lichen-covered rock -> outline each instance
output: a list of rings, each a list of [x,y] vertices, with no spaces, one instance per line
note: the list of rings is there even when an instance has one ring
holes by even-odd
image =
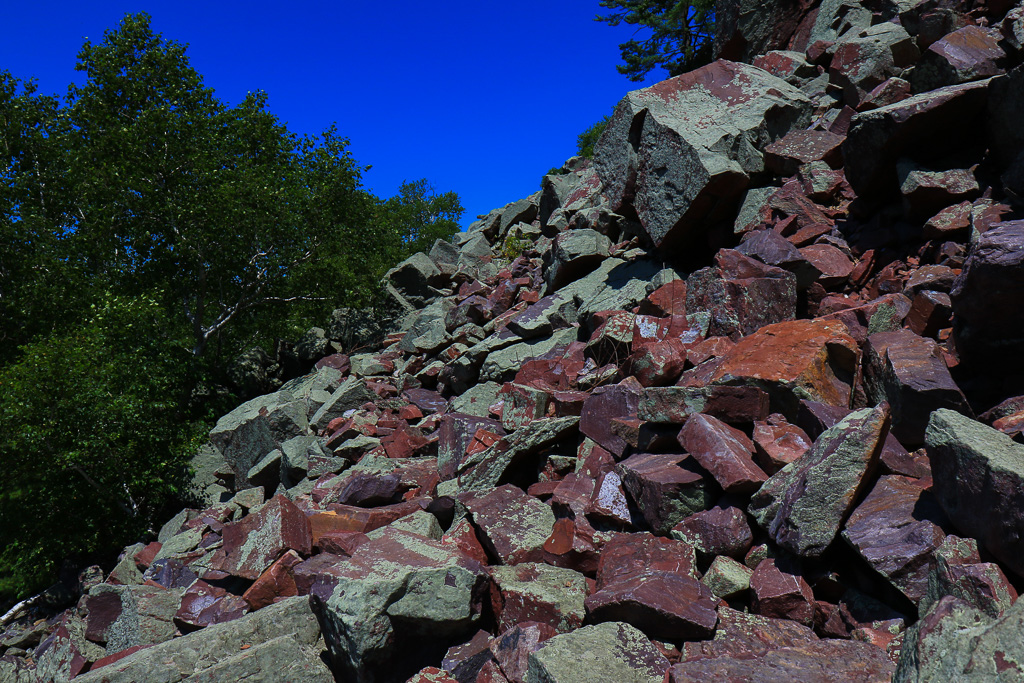
[[[926,443],[934,481],[933,490],[949,518],[960,531],[977,539],[989,552],[1017,574],[1024,575],[1024,447],[1000,432],[951,410],[939,409],[932,414],[926,433]]]
[[[823,433],[806,454],[771,477],[753,497],[748,510],[781,548],[803,557],[818,557],[826,551],[846,519],[875,468],[888,431],[890,420],[888,406],[884,404],[878,408],[856,411]]]
[[[427,644],[444,644],[466,633],[479,618],[486,572],[480,565],[450,546],[402,531],[389,530],[385,535],[359,546],[349,560],[337,569],[332,596],[325,602],[315,595],[309,599],[321,625],[334,668],[351,680],[361,683],[390,680],[409,667],[408,675],[417,670],[416,653],[422,653]],[[404,649],[407,656],[396,662],[395,653]]]
[[[763,148],[791,128],[800,127],[807,121],[809,100],[794,87],[756,67],[722,60],[628,95],[619,104],[595,151],[595,167],[605,184],[605,192],[616,212],[625,204],[633,204],[647,234],[657,247],[692,237],[721,200],[736,198],[745,189],[750,175],[764,170]]]
[[[490,573],[494,586],[491,599],[494,612],[498,619],[498,627],[502,632],[524,622],[535,622],[551,626],[560,633],[569,632],[581,626],[585,617],[584,603],[587,593],[587,584],[584,576],[574,570],[533,563],[522,563],[514,566],[499,566],[491,568]]]
[[[618,464],[617,470],[626,489],[650,527],[657,533],[666,534],[682,519],[709,506],[712,500],[710,488],[692,458],[683,454],[636,454]]]
[[[255,580],[279,557],[290,548],[307,556],[312,550],[312,530],[307,516],[293,503],[282,495],[277,495],[256,512],[226,526],[223,531],[224,546],[218,550],[213,561],[215,568],[235,576]]]
[[[661,683],[670,663],[642,633],[628,624],[610,622],[602,624],[583,627],[571,633],[554,637],[545,642],[538,650],[530,655],[528,672],[526,678],[527,683],[589,683],[593,681],[615,681],[623,683]]]
[[[479,531],[483,544],[501,563],[511,565],[527,562],[543,562],[543,545],[551,534],[555,518],[550,506],[530,496],[511,484],[507,484],[482,495],[460,493],[460,497]]]

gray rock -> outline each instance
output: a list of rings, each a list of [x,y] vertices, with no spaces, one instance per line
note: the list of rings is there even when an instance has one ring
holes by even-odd
[[[651,290],[651,280],[661,269],[660,265],[648,260],[625,262],[618,259],[610,258],[604,261],[599,268],[589,275],[560,290],[559,295],[573,294],[577,305],[579,322],[584,325],[594,313],[606,310],[629,310],[638,305]]]
[[[855,411],[822,434],[805,454],[772,476],[751,499],[748,511],[780,547],[801,557],[819,557],[828,549],[858,499],[875,468],[888,431],[890,419],[888,407],[884,404],[878,408]]]
[[[173,622],[174,615],[178,609],[183,591],[152,586],[116,586],[101,584],[90,590],[90,597],[110,593],[118,595],[121,601],[121,613],[107,630],[106,654],[111,655],[137,645],[155,645],[169,640],[176,634],[177,630]]]
[[[729,204],[746,188],[750,175],[764,170],[763,148],[793,128],[807,125],[811,102],[798,89],[756,67],[722,60],[642,90],[632,91],[620,102],[595,149],[595,167],[605,184],[605,191],[615,212],[628,203],[633,205],[647,234],[656,246],[694,238],[722,201]]]
[[[319,657],[323,649],[319,628],[305,596],[286,599],[231,622],[210,626],[200,631],[158,644],[134,653],[116,662],[75,678],[83,683],[167,683],[232,680],[261,681],[297,681],[313,683],[331,683],[335,679]],[[248,660],[243,655],[271,641],[278,641]],[[242,645],[254,646],[240,651]],[[224,668],[229,661],[233,667]]]
[[[433,299],[435,295],[431,285],[437,284],[442,276],[441,271],[427,255],[421,252],[417,252],[390,270],[385,276],[385,280],[392,285],[404,299],[415,306],[423,306]]]
[[[316,413],[310,421],[310,427],[316,430],[322,429],[332,420],[343,415],[346,411],[357,408],[368,402],[377,401],[377,396],[367,388],[363,380],[355,377],[350,377],[338,388]]]
[[[317,327],[311,327],[299,340],[294,347],[294,351],[300,360],[311,362],[318,360],[326,355],[330,352],[330,345],[324,329]]]
[[[593,229],[575,229],[561,233],[555,238],[549,255],[550,259],[545,275],[549,291],[556,290],[568,283],[581,277],[598,266],[601,261],[608,257],[611,243],[609,238]]]
[[[537,420],[533,421],[481,452],[464,461],[460,468],[459,484],[462,490],[481,490],[496,486],[503,475],[526,457],[542,448],[562,439],[576,431],[579,423],[579,417],[569,416],[565,417]]]
[[[622,622],[607,622],[593,626],[587,626],[567,634],[556,636],[546,641],[537,651],[530,654],[526,683],[590,683],[594,681],[614,681],[622,683],[661,683],[670,663],[640,630]]]
[[[566,345],[577,340],[577,328],[568,328],[555,332],[552,336],[538,340],[524,341],[493,352],[488,355],[482,366],[479,377],[483,381],[503,381],[506,376],[517,371],[524,361],[544,354],[556,347]]]
[[[996,558],[1019,575],[1024,575],[1024,446],[1015,442],[1005,434],[951,410],[939,409],[933,413],[927,427],[926,444],[934,481],[933,491],[953,524],[965,534],[977,539]]]
[[[247,477],[248,471],[268,453],[277,448],[278,444],[293,437],[308,433],[309,426],[304,404],[287,392],[279,392],[251,399],[220,419],[210,434],[210,440],[234,473],[236,490],[249,487],[250,483]]]

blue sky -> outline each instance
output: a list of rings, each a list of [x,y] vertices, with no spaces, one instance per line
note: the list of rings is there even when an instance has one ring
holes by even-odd
[[[262,89],[269,94],[269,107],[294,133],[317,133],[336,121],[358,162],[374,166],[364,177],[365,185],[381,197],[391,196],[403,180],[425,177],[440,191],[455,190],[463,198],[467,225],[475,216],[534,192],[544,172],[574,154],[576,135],[606,114],[627,91],[640,87],[616,72],[618,44],[631,37],[633,27],[614,27],[592,20],[601,9],[596,0],[531,0],[508,3],[472,2],[295,2],[212,2],[136,0],[0,2],[0,23],[6,30],[0,45],[0,67],[20,78],[37,77],[42,92],[64,95],[67,85],[82,76],[74,71],[75,57],[86,37],[96,42],[128,12],[150,12],[156,31],[189,46],[190,61],[222,100],[236,104],[248,91]],[[648,84],[664,77],[663,72],[648,79]]]

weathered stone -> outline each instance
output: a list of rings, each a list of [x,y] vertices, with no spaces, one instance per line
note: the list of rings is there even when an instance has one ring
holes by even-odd
[[[684,519],[671,529],[671,537],[686,542],[705,557],[726,556],[741,558],[748,552],[753,543],[753,535],[743,510],[737,507],[720,503],[709,510],[696,513]]]
[[[760,562],[750,578],[752,605],[755,611],[763,616],[793,620],[808,626],[813,624],[815,609],[814,599],[811,589],[796,564],[778,559],[767,559]]]
[[[210,439],[234,473],[236,490],[250,487],[246,473],[281,442],[307,433],[308,425],[305,407],[289,393],[283,391],[250,400],[220,419],[210,434]]]
[[[501,671],[511,683],[524,683],[528,671],[529,655],[539,649],[540,645],[558,633],[552,628],[544,624],[530,623],[515,626],[507,630],[492,640],[490,650],[495,660],[499,664]]]
[[[347,411],[358,408],[368,402],[376,401],[377,396],[367,388],[365,383],[361,378],[349,377],[331,396],[314,415],[310,421],[310,426],[314,429],[323,429],[333,420],[341,416]]]
[[[719,622],[714,638],[710,640],[684,643],[682,649],[683,660],[711,659],[724,656],[737,656],[747,658],[785,647],[797,646],[819,640],[814,632],[808,627],[788,619],[778,619],[736,610],[723,606],[718,607]]]
[[[878,408],[856,411],[823,433],[806,454],[771,477],[752,498],[748,511],[782,548],[802,557],[818,557],[829,547],[876,467],[890,423],[888,406],[884,404]]]
[[[844,137],[830,132],[817,130],[793,130],[780,139],[765,147],[765,164],[767,168],[778,175],[789,177],[796,174],[801,165],[815,161],[824,161],[834,168],[841,164],[841,147]]]
[[[991,372],[996,378],[1024,370],[1024,328],[1007,311],[1017,310],[1024,302],[1024,221],[1000,223],[981,235],[972,246],[962,272],[950,293],[953,307],[955,343],[962,361],[979,372]]]
[[[1024,653],[1020,634],[1024,628],[1024,602],[1018,601],[1001,619],[992,619],[955,597],[947,596],[933,606],[908,632],[904,640],[897,669],[892,678],[895,683],[924,683],[928,681],[994,681],[1019,679]]]
[[[312,551],[312,535],[310,523],[305,514],[283,495],[277,495],[257,511],[246,516],[240,520],[224,527],[223,531],[224,547],[217,551],[214,561],[215,567],[232,575],[255,580],[279,557],[287,550],[292,549],[306,556]]]
[[[545,564],[523,563],[514,566],[504,567],[491,567],[490,572],[494,585],[491,596],[492,605],[498,620],[498,628],[504,631],[524,622],[535,622],[553,627],[558,633],[567,633],[581,626],[585,617],[584,602],[587,596],[587,585],[584,575],[570,569],[552,567]]]
[[[786,681],[794,683],[888,683],[895,667],[882,649],[870,643],[826,639],[769,651],[753,657],[737,657],[725,656],[676,664],[670,670],[669,683],[704,683],[708,681],[749,681],[753,682]]]
[[[479,531],[481,540],[490,553],[504,564],[512,565],[527,562],[543,562],[543,545],[551,534],[555,519],[553,512],[549,506],[526,494],[513,485],[508,484],[494,489],[485,495],[464,494],[460,497]]]
[[[185,632],[202,628],[215,624],[224,623],[238,619],[251,610],[245,600],[238,596],[228,593],[225,589],[211,585],[201,580],[196,580],[181,596],[180,606],[173,616],[175,624]]]
[[[893,415],[893,433],[901,442],[909,447],[923,443],[928,420],[933,411],[940,408],[948,408],[964,413],[973,414],[963,394],[952,379],[936,342],[919,336],[908,330],[895,332],[881,332],[870,336],[865,348],[865,366],[864,379],[869,396],[874,403],[889,401]]]
[[[528,672],[525,679],[529,683],[589,683],[596,680],[626,683],[661,683],[670,663],[642,633],[628,624],[611,622],[577,629],[571,633],[552,637],[529,656]]]
[[[385,280],[389,282],[404,298],[415,306],[422,306],[430,301],[435,296],[430,285],[439,283],[442,274],[436,264],[425,254],[421,252],[417,252],[390,270],[385,276]]]
[[[551,261],[547,268],[545,278],[548,285],[548,291],[554,291],[583,276],[596,267],[601,261],[609,256],[611,241],[607,237],[592,229],[577,229],[561,233],[554,240],[550,254]]]
[[[846,283],[854,269],[854,264],[846,254],[836,247],[828,244],[815,244],[799,249],[800,254],[820,273],[816,281],[828,290],[840,287]]]
[[[716,267],[698,270],[687,279],[687,312],[705,311],[712,315],[708,333],[714,336],[728,336],[734,339],[750,334],[767,325],[793,319],[796,311],[796,276],[785,270],[761,263],[735,250],[720,250],[716,256]]]
[[[795,415],[797,403],[800,399],[809,399],[834,405],[849,406],[853,376],[859,361],[859,350],[855,341],[847,335],[845,326],[838,322],[796,320],[767,326],[739,341],[724,357],[713,376],[713,382],[720,384],[756,386],[767,391],[772,400],[772,406],[791,417]]]
[[[981,82],[950,86],[915,96],[894,104],[858,114],[853,119],[843,148],[846,177],[859,197],[874,201],[896,193],[899,186],[896,170],[898,160],[917,150],[928,147],[933,140],[952,139],[964,140],[964,132],[973,129],[975,119],[985,110],[987,82]]]
[[[729,423],[745,423],[767,418],[769,406],[768,394],[759,388],[746,386],[732,387],[728,386],[686,387],[676,386],[660,388],[645,388],[641,394],[637,413],[640,420],[665,424],[683,424],[691,415],[703,413]]]
[[[913,602],[919,602],[927,590],[929,572],[935,551],[946,537],[942,527],[947,519],[932,495],[921,488],[914,480],[899,476],[883,476],[851,515],[841,535],[876,570]]]
[[[628,379],[620,384],[601,387],[593,391],[584,404],[579,426],[581,432],[612,453],[619,456],[623,455],[627,446],[626,442],[611,429],[611,420],[615,418],[636,418],[642,387],[635,379]]]
[[[754,448],[749,438],[742,432],[708,415],[698,414],[690,417],[680,431],[678,437],[679,444],[706,470],[710,473],[727,493],[748,493],[757,489],[769,477],[753,463]]]
[[[871,91],[891,76],[899,75],[903,68],[910,66],[918,59],[919,53],[912,38],[902,26],[894,23],[883,23],[866,28],[855,37],[845,39],[837,46],[829,68],[830,78],[844,89],[844,98],[849,105],[856,106]]]
[[[950,410],[940,408],[931,415],[926,434],[926,443],[934,481],[934,492],[949,518],[958,529],[975,538],[994,556],[1019,575],[1024,575],[1024,462],[1024,447],[996,430]]]
[[[663,571],[649,570],[644,572],[621,577],[611,582],[603,582],[601,587],[586,599],[587,616],[592,622],[620,621],[632,624],[652,637],[671,640],[699,639],[711,636],[717,621],[714,596],[709,589],[693,577]]]
[[[791,242],[772,229],[765,229],[750,232],[736,250],[770,265],[790,271],[796,276],[797,289],[801,291],[820,278],[821,273]]]
[[[569,416],[534,421],[496,442],[491,446],[466,458],[460,467],[458,481],[462,490],[480,490],[495,486],[505,477],[512,474],[526,459],[543,448],[574,434],[580,421],[578,417]]]
[[[945,596],[951,595],[980,610],[990,617],[997,618],[1007,611],[1017,599],[1017,592],[997,564],[980,561],[976,542],[972,539],[960,539],[954,536],[948,536],[934,554],[932,569],[927,578],[927,589],[919,604],[919,613],[924,614]]]
[[[628,493],[637,506],[649,526],[657,533],[666,534],[682,519],[709,506],[712,494],[692,458],[683,454],[668,455],[648,454],[636,454],[618,464],[617,470]]]
[[[298,683],[329,683],[335,679],[320,658],[323,648],[316,620],[310,611],[306,598],[291,598],[234,621],[208,627],[199,632],[139,650],[126,657],[75,678],[86,683],[176,683],[180,681],[219,680],[242,680],[261,681],[286,680]],[[240,652],[242,645],[251,646]]]
[[[335,669],[351,680],[362,683],[395,679],[400,671],[414,672],[428,642],[441,643],[469,632],[479,615],[481,591],[485,577],[483,568],[453,548],[423,537],[390,529],[383,535],[360,546],[349,560],[339,567],[332,596],[325,603],[314,594],[309,601],[320,623]],[[406,656],[397,659],[394,653],[404,651]]]
[[[1000,36],[997,31],[985,29],[975,25],[968,25],[953,32],[928,46],[912,72],[911,81],[916,92],[924,92],[946,86],[958,84],[994,76],[1002,72],[999,64],[1007,55],[999,45]]]
[[[754,571],[744,565],[729,557],[721,555],[714,559],[701,581],[706,586],[711,590],[715,597],[726,600],[740,598],[746,595],[749,590],[751,577]]]
[[[595,150],[595,166],[604,183],[613,210],[632,202],[644,228],[656,246],[692,237],[719,201],[737,197],[747,184],[749,175],[764,170],[762,148],[793,127],[799,127],[807,121],[808,99],[794,87],[758,68],[726,61],[719,61],[651,87],[633,92],[621,101]],[[726,154],[720,150],[738,150]]]
[[[114,619],[96,629],[90,618],[86,635],[96,636],[106,642],[106,654],[113,654],[137,645],[153,645],[171,639],[176,631],[173,621],[182,591],[149,585],[135,586],[112,586],[101,584],[90,590],[91,599],[100,599],[104,593],[114,593],[120,599],[120,607]],[[113,609],[107,616],[115,616]]]

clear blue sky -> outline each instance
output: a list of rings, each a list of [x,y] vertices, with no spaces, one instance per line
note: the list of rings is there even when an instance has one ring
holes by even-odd
[[[74,71],[75,57],[85,37],[100,43],[105,29],[115,27],[125,13],[145,11],[152,15],[155,30],[189,46],[190,61],[222,100],[236,104],[248,91],[262,89],[269,94],[269,107],[294,133],[317,133],[336,121],[358,162],[374,166],[364,179],[366,186],[381,197],[391,196],[404,179],[426,178],[440,191],[458,191],[467,210],[464,225],[478,215],[534,192],[544,172],[574,154],[576,135],[606,114],[627,91],[640,87],[617,73],[618,45],[633,34],[632,26],[610,27],[592,20],[601,9],[596,0],[531,0],[506,3],[478,2],[276,2],[117,0],[0,0],[0,23],[5,29],[0,46],[0,67],[21,78],[37,77],[42,92],[64,95],[68,84],[82,77]],[[664,71],[647,81],[663,79]]]

